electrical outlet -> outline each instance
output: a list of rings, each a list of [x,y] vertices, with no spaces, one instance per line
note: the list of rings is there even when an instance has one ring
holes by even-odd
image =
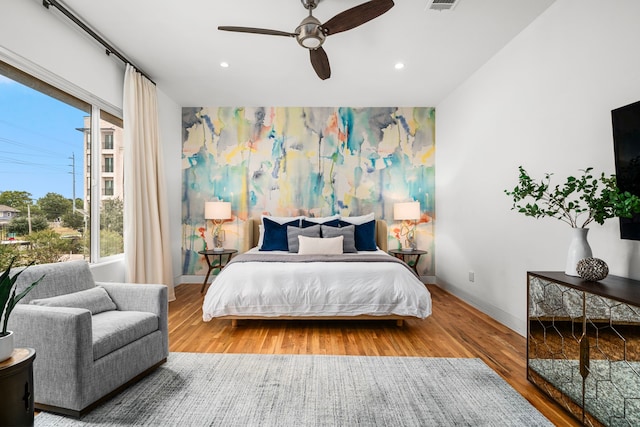
[[[475,273],[473,271],[469,271],[468,276],[468,278],[470,282],[474,282],[475,280]]]

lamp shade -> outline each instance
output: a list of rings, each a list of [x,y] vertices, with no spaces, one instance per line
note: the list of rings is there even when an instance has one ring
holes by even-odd
[[[420,202],[415,201],[413,202],[403,202],[394,204],[394,210],[393,214],[394,220],[416,220],[420,219]]]
[[[213,219],[220,220],[227,219],[231,218],[231,202],[205,202],[205,219]]]

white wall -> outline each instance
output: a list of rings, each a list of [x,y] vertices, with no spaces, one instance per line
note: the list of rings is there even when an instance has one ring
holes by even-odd
[[[516,185],[519,164],[537,178],[546,172],[554,172],[560,180],[589,166],[609,174],[615,173],[610,110],[640,99],[640,57],[638,53],[640,2],[633,0],[614,0],[604,3],[594,0],[558,0],[551,7],[437,107],[437,176],[436,274],[440,284],[522,334],[526,333],[526,272],[530,270],[563,270],[571,231],[568,225],[554,219],[533,219],[511,210],[511,201],[502,191]],[[617,218],[604,224],[590,226],[589,239],[594,255],[607,261],[612,274],[640,279],[640,242],[620,240]],[[468,271],[475,271],[475,283],[468,280]]]
[[[44,76],[40,78],[67,91],[68,87],[60,87],[60,79],[65,80],[89,94],[93,94],[107,104],[121,109],[122,105],[123,63],[115,57],[106,55],[100,45],[84,34],[53,8],[49,9],[44,8],[41,1],[31,0],[5,0],[0,3],[0,48],[26,60],[23,65],[33,64],[37,69],[25,71],[34,73],[41,72],[58,78],[54,83]]]
[[[182,269],[181,263],[182,257],[182,181],[182,143],[182,108],[158,88],[158,98],[159,134],[163,151],[164,161],[164,172],[166,180],[167,198],[169,203],[170,237],[171,246],[172,268],[174,279],[174,284],[180,284]]]

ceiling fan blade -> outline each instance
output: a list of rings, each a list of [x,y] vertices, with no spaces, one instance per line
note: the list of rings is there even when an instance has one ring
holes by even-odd
[[[295,33],[291,33],[275,30],[256,28],[248,27],[226,26],[219,26],[217,30],[236,32],[240,32],[257,34],[272,35],[280,36],[295,37],[296,35]]]
[[[331,75],[331,71],[328,57],[325,51],[321,46],[316,49],[309,49],[311,63],[318,76],[323,80],[328,79]]]
[[[321,26],[326,36],[355,28],[383,14],[392,8],[395,3],[391,0],[372,0],[349,9],[342,12],[330,19],[326,23]]]

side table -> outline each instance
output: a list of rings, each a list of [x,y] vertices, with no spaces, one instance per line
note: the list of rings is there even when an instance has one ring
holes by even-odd
[[[394,249],[390,249],[389,253],[400,259],[404,261],[413,268],[417,275],[418,274],[417,267],[419,260],[421,256],[428,253],[427,251],[416,249],[409,251]],[[412,264],[404,257],[409,257],[414,255],[416,258],[414,263]]]
[[[0,363],[0,425],[5,426],[33,426],[34,422],[33,366],[33,361],[36,355],[35,350],[30,348],[16,348],[13,352],[12,357]]]
[[[208,271],[202,285],[201,289],[201,293],[203,293],[207,283],[209,277],[211,272],[214,268],[219,267],[221,271],[230,260],[234,254],[238,251],[234,249],[224,249],[220,251],[212,250],[207,250],[199,251],[198,253],[205,256],[207,260],[208,266]],[[223,255],[227,255],[226,261],[223,265]],[[218,259],[218,264],[214,264],[216,256]]]

